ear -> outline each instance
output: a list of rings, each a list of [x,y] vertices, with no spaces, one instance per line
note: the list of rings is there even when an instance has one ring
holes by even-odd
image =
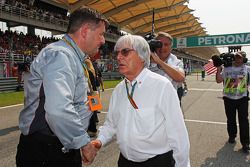
[[[141,61],[144,65],[145,61],[145,60],[141,58]]]
[[[80,35],[84,38],[86,38],[88,30],[89,30],[89,28],[88,24],[83,24],[80,29]]]
[[[144,65],[145,67],[145,63],[146,63],[144,59],[143,59],[138,55],[140,59],[140,63]]]

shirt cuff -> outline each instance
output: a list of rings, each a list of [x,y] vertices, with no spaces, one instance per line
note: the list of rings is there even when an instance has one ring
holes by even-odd
[[[104,139],[106,138],[102,135],[101,135],[97,137],[97,140],[100,140],[102,144],[102,146],[105,146],[106,145],[108,141]]]
[[[88,133],[85,133],[84,135],[73,138],[73,141],[67,145],[65,145],[65,148],[68,149],[79,149],[84,146],[86,145],[91,141],[89,136]]]

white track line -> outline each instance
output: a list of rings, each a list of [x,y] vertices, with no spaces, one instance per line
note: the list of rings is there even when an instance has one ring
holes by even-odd
[[[14,107],[21,106],[24,104],[15,104],[17,105],[13,105],[2,107],[0,107],[0,110],[3,109]]]
[[[224,125],[228,125],[227,124],[226,122],[219,122],[207,121],[197,120],[183,119],[187,122],[192,122],[199,123],[212,124]],[[100,113],[103,114],[107,114],[108,112],[101,111]]]
[[[207,89],[193,88],[188,88],[188,90],[199,91],[207,91],[218,92],[222,92],[222,89]]]
[[[195,120],[185,119],[186,122],[191,122],[200,123],[213,124],[225,125],[228,123],[223,122],[219,122],[207,121]]]
[[[222,122],[217,122],[209,121],[195,120],[185,119],[186,122],[192,122],[199,123],[214,124],[222,125],[226,125],[228,123]],[[4,107],[0,107],[0,110],[3,109],[14,107],[21,106],[24,104],[18,104],[16,105],[8,106]],[[103,111],[99,112],[102,114],[106,114],[109,112]]]

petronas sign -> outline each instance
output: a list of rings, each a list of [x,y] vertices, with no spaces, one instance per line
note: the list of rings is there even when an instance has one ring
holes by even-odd
[[[201,36],[197,36],[182,38],[178,38],[174,39],[174,43],[173,48],[180,48],[197,47],[216,46],[220,46],[225,45],[223,46],[230,45],[239,45],[250,44],[250,33],[240,33],[236,34],[227,34],[219,35]]]

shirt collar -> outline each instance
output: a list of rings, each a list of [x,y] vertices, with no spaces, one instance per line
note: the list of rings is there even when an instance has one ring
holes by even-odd
[[[141,84],[142,86],[144,79],[145,81],[146,74],[148,70],[147,68],[143,68],[143,69],[137,77],[132,81],[130,82],[128,79],[124,78],[126,79],[128,83],[130,83],[130,85],[133,85],[136,81],[137,83],[138,88],[141,87]]]
[[[168,63],[172,64],[171,63],[176,61],[177,59],[177,58],[174,54],[170,53],[170,54],[166,60],[165,62]]]
[[[76,44],[71,37],[67,34],[65,34],[63,38],[64,38],[72,45],[73,49],[79,57],[79,58],[83,63],[87,57],[85,53],[82,52],[82,51]]]

